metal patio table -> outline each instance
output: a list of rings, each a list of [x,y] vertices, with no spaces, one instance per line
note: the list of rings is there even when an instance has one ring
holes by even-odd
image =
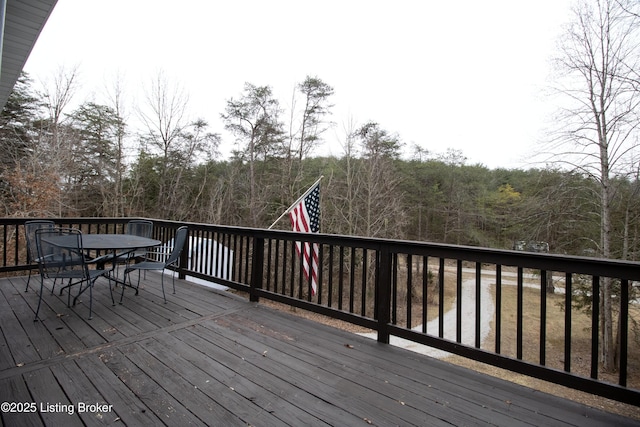
[[[141,249],[158,246],[163,243],[159,240],[128,234],[81,234],[83,250],[92,250],[104,252],[112,252],[114,260],[118,256],[134,252]],[[53,245],[63,248],[74,248],[76,245],[76,236],[69,235],[65,236],[53,236],[42,239]],[[125,280],[120,280],[115,274],[110,274],[110,279],[124,286],[128,286]],[[88,288],[85,288],[73,299],[75,300]],[[112,272],[115,267],[115,263],[113,263]],[[109,262],[108,259],[101,264]],[[100,260],[96,263],[100,266]]]

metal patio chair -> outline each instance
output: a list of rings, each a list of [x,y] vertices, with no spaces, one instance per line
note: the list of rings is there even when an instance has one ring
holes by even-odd
[[[104,264],[109,262],[113,263],[116,267],[121,264],[128,265],[132,260],[145,258],[148,251],[144,249],[131,252],[122,252],[118,254],[108,254],[95,258],[92,262],[96,263],[100,268],[104,268]],[[125,224],[125,234],[133,235],[142,237],[151,238],[153,233],[153,222],[148,220],[132,220]]]
[[[31,220],[25,222],[24,228],[25,232],[27,255],[27,262],[30,264],[38,264],[38,251],[36,243],[36,230],[45,228],[50,229],[55,228],[55,222],[48,220]],[[29,269],[28,278],[25,290],[25,292],[28,292],[30,281],[32,275],[33,269]]]
[[[74,307],[79,296],[88,289],[89,293],[89,319],[92,319],[93,286],[98,277],[103,276],[109,278],[109,286],[112,302],[115,306],[110,280],[108,275],[109,271],[102,269],[90,269],[82,244],[82,234],[80,230],[69,228],[42,228],[35,231],[38,253],[38,261],[41,278],[40,295],[34,321],[38,320],[39,309],[41,305],[45,279],[67,279],[68,283],[61,290],[68,289],[67,306],[70,306],[71,288],[79,284],[78,294],[74,297],[73,305]],[[82,287],[86,282],[86,287]]]
[[[162,289],[164,301],[166,303],[166,296],[164,288],[164,270],[171,266],[179,267],[180,257],[186,243],[188,234],[188,226],[183,226],[178,228],[175,234],[173,244],[173,248],[165,261],[152,261],[148,260],[138,263],[129,265],[124,271],[125,281],[128,276],[129,280],[131,284],[130,272],[137,270],[139,271],[137,286],[135,287],[137,296],[140,283],[140,271],[147,271],[151,270],[162,271],[161,280]],[[173,292],[175,295],[175,271],[172,275]],[[122,303],[125,286],[123,286],[120,301]]]
[[[152,238],[153,230],[153,222],[148,220],[131,220],[126,224],[125,231],[126,234],[149,238]],[[147,252],[146,250],[139,250],[125,255],[127,255],[126,261],[130,262],[132,258],[133,259],[138,258],[145,257]]]

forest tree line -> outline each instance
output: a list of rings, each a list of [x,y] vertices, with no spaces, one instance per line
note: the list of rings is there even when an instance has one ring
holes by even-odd
[[[330,107],[331,87],[318,78],[309,77],[297,87],[302,106],[298,120],[285,124],[277,101],[268,87],[246,85],[240,97],[229,100],[222,118],[228,130],[238,138],[237,150],[225,160],[216,152],[221,140],[202,119],[182,124],[183,105],[178,94],[159,76],[149,93],[150,112],[145,117],[147,130],[135,136],[135,149],[126,149],[127,124],[119,111],[116,95],[111,106],[87,102],[65,114],[75,73],[60,76],[55,91],[38,95],[27,75],[22,75],[0,117],[0,138],[3,152],[0,175],[2,214],[9,217],[134,216],[266,228],[321,175],[321,231],[326,233],[416,240],[511,249],[517,241],[547,242],[551,252],[600,256],[599,184],[586,174],[559,168],[493,169],[467,163],[462,152],[452,151],[437,155],[418,150],[409,158],[403,157],[401,137],[372,122],[345,130],[342,155],[329,157],[312,154],[328,124],[323,120]],[[613,177],[612,216],[615,258],[637,260],[639,253],[640,184],[638,175]],[[275,228],[288,229],[288,222],[285,218]]]

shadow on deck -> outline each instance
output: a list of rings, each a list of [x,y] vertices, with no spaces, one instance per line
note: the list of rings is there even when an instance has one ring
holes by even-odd
[[[112,307],[106,280],[99,278],[94,291],[94,318],[88,321],[88,296],[73,309],[66,307],[66,298],[45,290],[40,322],[33,322],[40,277],[33,276],[29,292],[24,292],[26,277],[0,279],[0,394],[2,425],[66,425],[297,425],[503,425],[568,425],[581,426],[640,425],[638,421],[608,413],[417,354],[251,303],[234,295],[182,281],[177,282],[177,295],[167,294],[168,304],[163,304],[158,274],[149,273],[138,297],[128,288],[123,305]]]

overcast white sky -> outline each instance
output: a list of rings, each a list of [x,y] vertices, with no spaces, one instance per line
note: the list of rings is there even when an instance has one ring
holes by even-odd
[[[444,152],[449,148],[461,150],[471,164],[479,163],[489,167],[519,167],[532,152],[551,111],[542,93],[548,82],[550,60],[563,23],[569,20],[570,0],[543,0],[532,2],[505,0],[438,2],[419,0],[332,0],[316,1],[292,0],[177,1],[158,0],[59,0],[24,69],[38,82],[50,79],[60,68],[78,65],[83,86],[75,101],[80,102],[93,95],[98,103],[104,87],[122,75],[132,105],[161,69],[173,83],[182,85],[189,95],[191,117],[207,119],[213,132],[224,133],[220,116],[228,99],[240,96],[245,82],[271,86],[284,109],[290,107],[293,88],[308,75],[319,77],[335,89],[333,119],[337,126],[325,134],[327,152],[340,156],[344,125],[350,118],[361,124],[372,119],[384,129],[397,133],[408,148],[416,144],[432,152]],[[228,152],[234,141],[226,136],[222,150]]]

